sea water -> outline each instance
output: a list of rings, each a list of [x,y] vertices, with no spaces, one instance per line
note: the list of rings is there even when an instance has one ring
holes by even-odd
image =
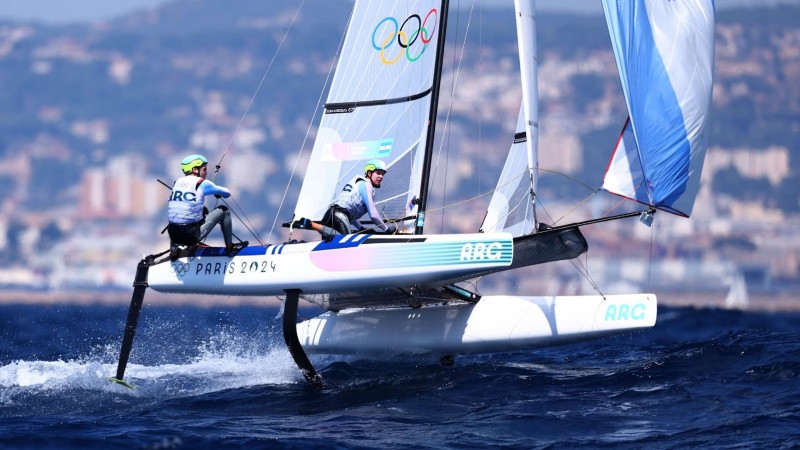
[[[107,381],[115,372],[128,306],[0,306],[0,448],[108,449],[227,448],[711,448],[797,448],[800,443],[800,312],[759,313],[700,308],[661,308],[655,328],[570,345],[505,354],[462,356],[446,366],[425,358],[360,359],[352,357],[310,357],[325,383],[321,391],[307,384],[282,342],[280,311],[272,307],[160,307],[144,305],[125,379],[135,385],[135,391]]]

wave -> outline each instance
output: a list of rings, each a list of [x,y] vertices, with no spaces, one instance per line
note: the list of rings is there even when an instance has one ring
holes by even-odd
[[[76,403],[93,403],[81,400],[91,397],[103,404],[102,398],[122,399],[129,397],[137,402],[193,397],[220,391],[251,388],[257,386],[305,383],[287,350],[281,345],[252,341],[229,330],[215,334],[194,347],[195,356],[188,361],[177,363],[144,364],[129,363],[125,373],[125,380],[135,386],[134,391],[108,380],[117,370],[118,345],[111,344],[95,348],[87,355],[73,359],[48,361],[38,360],[17,360],[0,367],[0,407],[10,408],[16,405],[39,405],[40,412],[45,409],[55,415],[74,408]],[[139,353],[151,350],[157,354],[164,349],[151,347],[147,349],[138,349]],[[165,359],[163,352],[157,359]],[[192,353],[184,349],[181,353]]]

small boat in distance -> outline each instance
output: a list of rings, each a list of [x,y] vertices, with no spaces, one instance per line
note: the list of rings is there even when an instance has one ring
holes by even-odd
[[[741,273],[737,273],[732,278],[730,287],[725,299],[725,308],[732,309],[746,310],[749,306],[750,301],[746,281],[744,275]]]

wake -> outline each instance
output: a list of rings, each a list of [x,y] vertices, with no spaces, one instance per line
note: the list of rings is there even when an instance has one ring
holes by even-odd
[[[133,390],[112,382],[108,379],[115,374],[117,368],[118,344],[107,345],[94,349],[89,355],[73,359],[48,361],[34,360],[17,360],[0,367],[0,409],[23,402],[37,402],[85,396],[87,391],[99,396],[98,401],[108,400],[109,396],[161,400],[196,396],[226,390],[265,385],[280,385],[305,383],[287,350],[281,345],[270,345],[265,350],[263,342],[255,342],[223,332],[200,344],[192,353],[198,355],[186,361],[169,362],[169,355],[161,355],[159,359],[168,361],[146,364],[128,363],[124,380],[135,386]]]

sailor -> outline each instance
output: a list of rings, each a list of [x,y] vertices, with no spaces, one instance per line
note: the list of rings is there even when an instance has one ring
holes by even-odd
[[[207,160],[203,155],[194,154],[182,159],[181,168],[185,176],[180,178],[174,183],[168,203],[168,219],[169,223],[167,229],[171,240],[170,257],[174,259],[178,252],[178,245],[191,246],[200,244],[207,236],[216,224],[220,224],[226,249],[226,254],[230,256],[247,245],[247,240],[233,245],[232,238],[232,228],[230,212],[225,205],[221,205],[209,212],[204,204],[205,196],[213,195],[217,198],[228,198],[232,194],[226,187],[215,185],[212,181],[205,179],[207,172]]]
[[[392,234],[396,232],[396,227],[394,223],[386,224],[381,218],[374,201],[375,189],[380,188],[383,179],[387,171],[387,165],[379,159],[372,159],[365,164],[363,176],[357,176],[344,185],[336,200],[328,209],[319,223],[309,221],[301,219],[307,226],[320,232],[325,240],[330,240],[334,234],[349,234],[366,230],[358,219],[366,214],[375,226],[375,230],[383,233]]]

